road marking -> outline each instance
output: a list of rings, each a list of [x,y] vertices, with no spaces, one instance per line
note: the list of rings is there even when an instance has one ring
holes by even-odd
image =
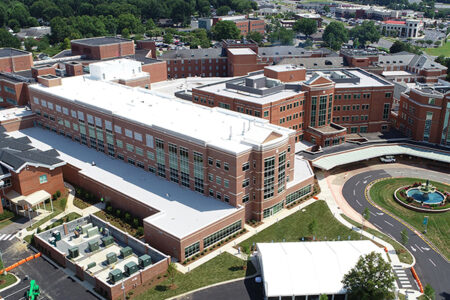
[[[373,212],[369,211],[369,212],[371,215],[376,216]]]
[[[355,190],[353,190],[353,194],[355,197]]]
[[[361,182],[359,181],[354,185],[356,186]]]
[[[23,288],[14,292],[15,293],[11,293],[10,295],[4,297],[5,299],[12,296],[13,295],[18,293],[24,290],[30,288],[27,286]]]
[[[412,246],[410,246],[411,249],[415,252],[416,252],[416,249]]]
[[[356,202],[360,205],[358,206],[362,206],[362,205],[357,199]]]
[[[381,215],[380,216],[385,214],[381,212],[377,212],[377,215]]]
[[[364,179],[366,179],[372,177],[372,175],[371,175],[364,177]]]
[[[0,237],[0,241],[3,237],[3,236],[7,235],[6,234],[2,234]]]
[[[428,247],[421,247],[423,250],[428,251],[431,249]]]
[[[382,227],[377,224],[374,223],[375,226],[382,230]]]
[[[395,226],[389,222],[385,220],[384,221],[384,222],[393,227]]]
[[[5,240],[6,241],[11,235],[12,234],[8,234],[5,236],[0,238],[0,240]]]
[[[421,251],[423,254],[423,250],[416,244],[415,245],[419,251]]]
[[[436,265],[430,258],[428,259],[434,266],[435,268],[436,266]]]
[[[366,184],[367,182],[367,180],[363,181],[363,184]]]
[[[15,236],[15,235],[13,235],[8,239],[11,240],[16,237]]]
[[[413,287],[409,284],[405,284],[403,285],[402,283],[402,287],[407,288],[411,288]]]

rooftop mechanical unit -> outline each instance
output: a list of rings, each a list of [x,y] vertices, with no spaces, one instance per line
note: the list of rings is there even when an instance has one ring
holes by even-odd
[[[95,227],[87,229],[87,236],[90,237],[97,235],[98,235],[99,231],[98,232],[98,227]]]
[[[124,269],[124,273],[126,276],[130,276],[138,271],[138,265],[134,262],[130,262],[126,264],[125,263]]]
[[[119,269],[115,269],[111,271],[110,270],[109,277],[110,281],[114,284],[118,282],[122,279],[123,275],[121,271]]]
[[[109,252],[106,256],[106,259],[109,265],[117,261],[117,257],[116,253],[112,252],[110,254]]]
[[[90,224],[87,224],[81,227],[82,229],[82,233],[85,234],[87,233],[88,229],[92,228],[93,227],[92,223],[88,223]]]
[[[111,236],[107,236],[105,237],[104,237],[101,239],[103,243],[104,248],[105,247],[114,243],[114,238]]]
[[[99,249],[99,245],[98,241],[89,241],[88,244],[89,249],[92,253],[93,252]]]
[[[73,259],[74,258],[78,257],[79,255],[79,251],[78,247],[73,247],[68,249],[69,253],[69,258]]]
[[[124,258],[129,256],[132,255],[133,251],[132,251],[131,247],[128,246],[123,248],[120,251],[120,252],[123,257]]]
[[[61,239],[61,232],[57,231],[53,231],[52,234],[52,235],[55,239],[56,241],[60,241]]]
[[[139,267],[143,269],[152,264],[151,257],[149,255],[145,254],[138,258]]]

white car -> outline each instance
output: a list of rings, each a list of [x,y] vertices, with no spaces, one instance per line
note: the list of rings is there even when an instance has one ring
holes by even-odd
[[[383,157],[380,157],[380,161],[386,163],[392,163],[396,162],[395,157],[393,156],[387,156]]]

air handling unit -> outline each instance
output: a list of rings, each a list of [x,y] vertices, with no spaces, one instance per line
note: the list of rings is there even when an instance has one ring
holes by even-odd
[[[93,252],[99,249],[99,245],[98,241],[89,241],[88,244],[89,249],[92,253]]]
[[[124,269],[124,273],[126,276],[130,276],[138,271],[138,265],[134,262],[130,262],[126,264],[125,263]]]
[[[118,282],[122,279],[123,275],[121,271],[119,269],[115,269],[111,271],[110,270],[109,277],[110,281],[114,284]]]
[[[104,247],[105,247],[114,243],[114,238],[111,236],[108,236],[104,237],[101,239]]]
[[[117,257],[116,253],[112,252],[106,255],[106,259],[108,264],[109,265],[116,262],[117,261]]]
[[[123,248],[120,251],[120,252],[123,258],[125,258],[131,255],[132,255],[133,252],[132,251],[131,247],[128,246]]]
[[[68,249],[69,253],[69,258],[73,259],[74,258],[78,257],[79,255],[79,251],[78,247],[73,247]]]

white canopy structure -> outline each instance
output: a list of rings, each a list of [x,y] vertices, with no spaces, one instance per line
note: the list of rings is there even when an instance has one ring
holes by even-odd
[[[329,170],[337,166],[365,160],[386,155],[406,155],[429,159],[438,161],[450,164],[450,152],[441,151],[434,149],[424,147],[400,144],[398,145],[388,145],[384,144],[382,145],[375,145],[348,151],[326,155],[324,155],[312,161],[312,166],[325,170]]]
[[[388,260],[383,249],[377,246],[372,242],[367,240],[357,241],[332,241],[310,242],[272,243],[258,243],[257,248],[258,252],[257,255],[261,268],[266,298],[277,299],[280,297],[292,297],[293,300],[297,296],[308,296],[324,294],[333,295],[340,295],[341,299],[346,292],[341,281],[346,273],[354,267],[361,256],[374,252],[381,253],[384,259]]]

